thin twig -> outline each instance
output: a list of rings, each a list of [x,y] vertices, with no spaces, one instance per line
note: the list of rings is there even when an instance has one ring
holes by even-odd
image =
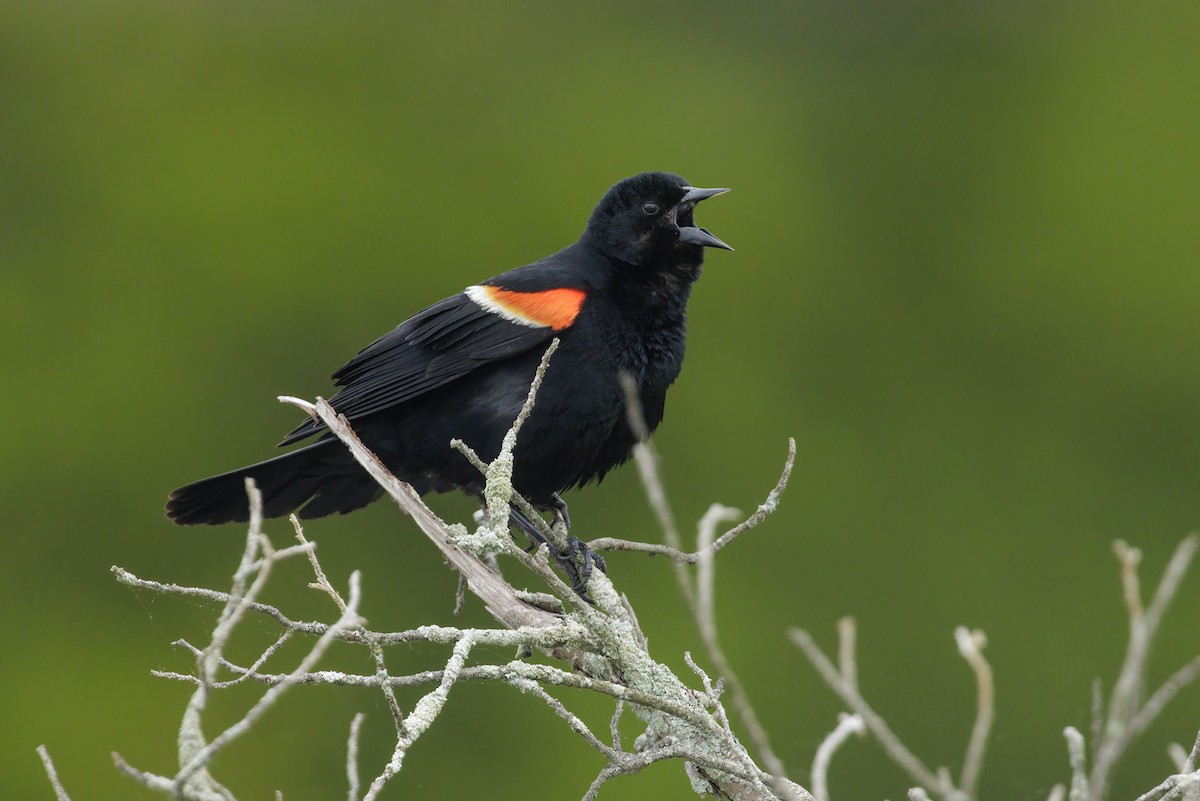
[[[627,421],[637,441],[634,450],[635,461],[651,507],[657,518],[668,547],[682,553],[682,541],[661,477],[661,471],[657,454],[649,442],[650,432],[646,422],[637,384],[633,376],[623,371],[619,378],[625,396]],[[692,591],[688,575],[677,566],[676,575],[689,606],[693,604]]]
[[[129,764],[118,752],[111,752],[111,757],[116,768],[121,772],[138,783],[150,789],[165,793],[175,797],[179,797],[175,790],[173,781],[169,778],[155,775],[138,769]]]
[[[379,686],[384,695],[396,727],[402,726],[404,717],[392,686],[387,680],[388,676],[383,649],[378,641],[368,635],[366,643],[376,664],[376,674]],[[343,615],[347,610],[347,603],[328,579],[313,549],[308,552],[309,560],[317,582],[309,585],[326,593],[334,602]],[[309,544],[297,515],[291,515],[290,518],[298,541],[303,545]]]
[[[62,784],[58,776],[49,752],[44,744],[38,746],[36,750],[43,764],[44,769],[50,783],[55,792],[57,801],[71,801],[69,796]]]
[[[565,671],[553,666],[516,660],[502,665],[478,665],[465,667],[459,672],[458,681],[509,681],[514,678],[528,679],[550,686],[563,686],[598,692],[626,702],[666,713],[702,729],[713,729],[713,721],[692,706],[621,684],[573,672]],[[349,674],[337,671],[311,671],[295,683],[307,685],[327,685],[353,687],[377,687],[380,678],[376,675]],[[395,688],[440,683],[444,676],[444,670],[430,670],[402,676],[388,676],[387,681]],[[289,674],[250,674],[250,680],[272,686],[285,680]],[[162,671],[156,673],[159,677],[196,684],[196,677],[186,674]],[[247,669],[226,662],[223,666],[238,675],[245,675]]]
[[[205,766],[219,750],[247,731],[277,702],[279,697],[311,670],[335,639],[331,632],[359,625],[360,621],[357,611],[361,598],[360,574],[356,571],[350,575],[350,595],[345,610],[326,635],[321,637],[297,667],[283,680],[269,688],[259,700],[243,717],[212,740],[186,764],[182,766],[174,780],[177,787],[182,788],[190,777]]]
[[[244,682],[253,675],[259,673],[262,667],[286,642],[290,640],[295,631],[291,629],[286,629],[274,643],[264,650],[252,665],[242,671],[236,678],[226,681],[208,681],[208,687],[215,689],[224,689]],[[204,654],[202,650],[181,639],[171,643],[176,646],[186,648],[198,657]],[[151,670],[151,675],[161,678],[176,678],[175,674],[165,671]],[[226,658],[222,656],[219,661],[220,666],[225,668],[228,664]],[[194,677],[197,683],[201,682],[200,677]]]
[[[1132,741],[1154,718],[1180,687],[1195,678],[1195,670],[1190,663],[1174,674],[1149,701],[1144,704],[1146,666],[1162,617],[1177,593],[1180,584],[1200,546],[1200,535],[1194,534],[1182,539],[1169,561],[1149,606],[1143,607],[1138,574],[1141,552],[1122,541],[1114,542],[1114,551],[1120,563],[1123,591],[1129,617],[1130,633],[1124,660],[1108,704],[1109,709],[1088,782],[1091,801],[1103,801],[1107,796],[1114,768]]]
[[[619,775],[629,772],[620,766],[613,764],[607,764],[599,773],[583,796],[581,801],[594,801],[597,797],[600,789],[606,782]]]
[[[836,625],[836,629],[838,636],[838,670],[843,681],[851,687],[858,687],[856,632],[856,620],[852,617],[848,616],[839,619]]]
[[[400,771],[405,756],[412,745],[429,727],[440,713],[448,698],[451,686],[455,683],[474,642],[471,636],[467,635],[456,644],[444,670],[442,679],[438,686],[419,700],[397,731],[397,742],[391,758],[380,773],[372,782],[362,801],[374,801],[387,783]]]
[[[628,422],[640,442],[635,448],[635,455],[644,488],[662,528],[666,545],[648,548],[641,544],[613,538],[601,538],[588,543],[594,549],[630,550],[664,554],[672,558],[680,590],[701,634],[707,656],[728,685],[732,702],[757,753],[771,775],[782,777],[786,771],[784,764],[774,752],[765,729],[759,721],[745,689],[736,675],[717,638],[713,616],[707,614],[699,596],[707,591],[706,604],[711,605],[711,587],[693,586],[684,564],[701,562],[755,526],[776,509],[793,468],[796,448],[794,439],[789,439],[789,453],[779,481],[751,516],[710,543],[701,545],[693,555],[684,551],[661,477],[657,455],[647,440],[648,434],[636,385],[631,376],[622,375],[622,384],[625,391]],[[712,582],[712,569],[702,574],[703,579]]]
[[[627,551],[665,556],[677,564],[696,564],[710,557],[759,524],[773,511],[777,508],[780,498],[785,490],[793,468],[796,454],[795,439],[789,439],[789,451],[781,476],[762,504],[745,520],[722,534],[706,546],[699,547],[693,552],[684,551],[680,546],[671,544],[649,543],[612,537],[600,537],[589,541],[588,545],[594,550]],[[662,488],[661,481],[655,472],[649,480],[655,483],[646,486],[657,486],[653,496],[661,499],[660,503],[665,503],[665,492]],[[683,574],[691,592],[690,578]],[[716,508],[733,510],[715,503]]]
[[[549,367],[551,359],[559,345],[560,339],[554,338],[544,352],[532,380],[525,400],[513,424],[503,437],[499,452],[486,467],[484,497],[491,528],[507,545],[511,505],[516,491],[513,486],[514,452],[520,431],[533,411],[538,393]],[[546,536],[560,549],[566,545],[565,539],[548,527],[544,527]],[[540,515],[523,504],[521,508],[528,518],[541,520]]]
[[[994,682],[991,667],[981,651],[986,644],[986,637],[980,630],[971,631],[962,626],[955,629],[955,637],[960,653],[974,672],[977,686],[977,706],[976,716],[965,754],[958,787],[971,799],[977,797],[979,779],[994,713]]]
[[[1070,801],[1086,801],[1089,797],[1089,781],[1086,767],[1085,746],[1083,735],[1076,728],[1068,726],[1064,730],[1063,734],[1067,744],[1069,762],[1072,773],[1072,777],[1068,797]]]
[[[789,637],[801,649],[829,686],[856,713],[862,718],[864,724],[896,764],[906,771],[912,779],[925,788],[936,789],[941,787],[941,781],[924,763],[909,750],[878,713],[874,711],[861,694],[856,683],[851,684],[829,660],[806,631],[794,628],[789,630]],[[843,656],[848,650],[842,647]]]
[[[617,750],[622,750],[622,739],[619,727],[620,722],[624,709],[624,700],[617,699],[615,705],[614,711],[610,721],[610,733],[613,748]]]
[[[619,762],[623,753],[620,750],[601,741],[579,717],[567,709],[560,701],[549,694],[536,682],[526,679],[514,679],[511,684],[523,692],[531,694],[539,698],[558,716],[567,723],[568,727],[582,738],[585,742],[604,756],[611,762]]]
[[[1153,722],[1169,702],[1183,689],[1200,675],[1200,655],[1197,655],[1165,680],[1158,690],[1154,692],[1128,724],[1129,737],[1133,738],[1144,732]]]
[[[1105,702],[1103,692],[1103,683],[1100,677],[1094,677],[1091,687],[1092,694],[1091,717],[1091,756],[1095,761],[1097,751],[1103,738]]]
[[[1163,615],[1176,596],[1179,586],[1200,546],[1200,535],[1192,534],[1182,540],[1171,557],[1151,603],[1145,612],[1146,626],[1151,631],[1157,631]]]
[[[841,714],[836,728],[825,738],[817,749],[812,768],[812,793],[816,801],[829,801],[830,797],[828,789],[828,770],[835,753],[850,736],[856,734],[861,735],[866,731],[862,716]]]
[[[732,521],[741,515],[737,509],[713,503],[702,517],[698,525],[697,552],[700,556],[697,565],[696,578],[698,622],[701,628],[701,634],[704,639],[718,642],[715,606],[715,553],[714,544],[716,527],[725,521]]]
[[[360,712],[356,714],[351,723],[347,743],[347,755],[346,768],[348,787],[347,801],[358,801],[360,794],[360,782],[358,764],[358,751],[361,727],[366,715]]]
[[[183,714],[177,738],[178,759],[181,770],[172,781],[174,794],[182,796],[186,794],[201,798],[233,798],[231,794],[211,777],[205,767],[209,758],[197,761],[198,755],[215,753],[202,728],[201,721],[226,642],[265,586],[274,564],[280,558],[262,531],[262,498],[252,478],[246,477],[245,484],[249,508],[249,521],[243,555],[234,574],[230,593],[211,635],[209,645],[196,654],[197,686],[189,698]]]
[[[1169,777],[1155,787],[1138,797],[1137,801],[1170,801],[1176,797],[1190,801],[1200,798],[1200,770],[1195,770],[1195,766],[1200,762],[1200,733],[1198,735],[1190,753],[1184,752],[1181,746],[1174,744],[1172,750],[1178,749],[1178,773]]]
[[[769,504],[774,508],[781,487],[785,486],[794,460],[794,441],[790,441],[789,458],[779,482],[768,496],[768,500],[747,520],[714,541],[708,542],[716,525],[733,510],[723,507],[713,510],[702,519],[698,535],[699,553],[702,554],[696,580],[696,591],[692,601],[692,612],[708,657],[728,688],[731,701],[767,771],[777,777],[783,777],[786,772],[784,764],[773,751],[765,728],[759,720],[745,688],[720,644],[717,631],[714,602],[715,591],[713,557],[719,541],[729,542],[755,525],[769,513],[761,511]]]

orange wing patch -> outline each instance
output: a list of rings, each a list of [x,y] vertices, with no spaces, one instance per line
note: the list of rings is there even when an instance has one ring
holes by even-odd
[[[467,293],[470,298],[484,308],[517,323],[534,327],[547,327],[560,331],[570,326],[580,311],[586,294],[582,289],[559,288],[535,292],[520,292],[495,286],[477,285],[468,288]]]

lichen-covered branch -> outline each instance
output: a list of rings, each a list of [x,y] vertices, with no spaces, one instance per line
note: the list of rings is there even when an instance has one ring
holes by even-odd
[[[812,798],[802,787],[760,768],[733,733],[721,701],[721,682],[714,682],[687,657],[703,684],[698,690],[651,656],[632,605],[602,572],[593,573],[588,588],[595,603],[584,603],[551,567],[545,547],[530,555],[507,535],[509,503],[518,504],[538,523],[545,523],[512,489],[513,454],[522,423],[534,412],[538,387],[556,342],[544,356],[525,403],[495,460],[485,464],[466,444],[456,443],[484,475],[486,508],[476,532],[441,521],[359,441],[348,422],[321,399],[314,403],[284,398],[319,418],[421,529],[499,624],[495,629],[431,625],[401,632],[372,631],[357,614],[362,584],[357,572],[351,577],[349,597],[344,597],[322,568],[313,544],[293,517],[298,544],[277,550],[262,531],[261,502],[250,485],[251,517],[244,551],[228,592],[145,579],[114,567],[119,582],[139,590],[207,600],[220,605],[218,620],[205,646],[177,641],[197,659],[195,674],[155,671],[155,675],[195,685],[180,728],[179,771],[169,776],[139,770],[114,754],[118,767],[145,787],[177,798],[234,801],[234,794],[209,773],[212,756],[246,734],[292,687],[319,684],[374,687],[385,696],[396,732],[395,749],[365,788],[360,785],[358,743],[362,715],[356,715],[346,741],[347,798],[374,801],[403,766],[411,745],[433,725],[458,682],[470,680],[502,683],[541,700],[603,759],[604,766],[583,796],[592,799],[606,782],[664,760],[681,761],[692,787],[703,794],[754,801]],[[315,579],[309,586],[330,598],[339,616],[334,624],[298,620],[258,600],[276,562],[301,554],[308,558]],[[741,524],[717,537],[716,528],[732,511],[715,505],[703,521],[694,562],[700,566],[699,598],[705,635],[715,639],[713,557],[719,550],[760,522],[776,506],[794,459],[794,444],[782,479],[758,510]],[[266,689],[240,720],[209,741],[201,731],[207,702],[212,692],[250,682]],[[618,707],[610,727],[611,744],[602,741],[551,691],[559,685],[613,696]],[[273,621],[281,629],[273,642],[245,667],[225,658],[225,647],[249,614]],[[413,673],[392,672],[385,651],[390,646],[414,641],[451,647],[443,669]],[[365,645],[374,659],[374,674],[360,675],[317,669],[317,662],[334,640]],[[530,593],[517,591],[486,561],[497,555],[510,557],[544,584],[551,594],[533,603]],[[560,666],[517,659],[506,662],[469,664],[478,652],[517,647],[519,653],[540,652],[562,661]],[[283,670],[267,667],[281,658],[282,646],[301,637],[316,640],[297,666]],[[616,724],[623,709],[633,712],[647,728],[629,749],[623,747]],[[402,709],[394,691],[397,686],[429,685],[429,689],[411,709]]]
[[[698,523],[694,549],[685,549],[663,485],[657,455],[643,442],[636,450],[637,462],[665,541],[653,543],[606,537],[591,540],[592,549],[660,554],[669,558],[702,643],[705,666],[686,652],[683,660],[694,675],[680,676],[651,654],[633,604],[602,571],[591,574],[587,603],[552,568],[545,546],[527,554],[507,534],[510,503],[520,509],[556,544],[566,538],[561,519],[549,525],[512,487],[514,453],[523,422],[536,412],[536,395],[556,342],[545,353],[524,404],[495,459],[485,463],[466,442],[447,443],[464,454],[485,478],[484,507],[474,531],[442,521],[358,439],[349,423],[324,402],[283,398],[320,419],[438,548],[467,591],[478,598],[496,621],[494,628],[429,625],[398,632],[373,631],[360,616],[364,580],[357,571],[350,575],[345,595],[322,569],[315,547],[293,516],[296,544],[277,549],[263,530],[261,499],[249,481],[250,521],[242,554],[227,591],[155,581],[114,566],[117,581],[135,590],[207,601],[217,606],[216,622],[203,643],[175,642],[195,659],[194,673],[153,671],[153,675],[193,685],[179,728],[176,770],[157,773],[134,767],[114,752],[116,768],[149,790],[178,800],[237,801],[234,793],[213,776],[213,757],[252,734],[256,724],[297,687],[324,685],[373,688],[384,696],[396,736],[391,755],[373,770],[360,764],[359,743],[363,714],[353,716],[346,739],[346,794],[349,801],[375,801],[403,768],[412,745],[432,727],[460,682],[483,681],[511,687],[543,704],[597,754],[599,767],[589,785],[579,784],[584,801],[597,798],[611,782],[667,759],[679,762],[692,788],[702,795],[741,801],[810,801],[815,796],[789,779],[720,641],[717,626],[716,555],[765,519],[777,507],[795,462],[796,446],[791,440],[780,480],[753,513],[718,535],[721,527],[742,517],[736,510],[714,503]],[[1139,553],[1121,543],[1117,548],[1130,624],[1130,646],[1107,706],[1097,690],[1091,770],[1083,734],[1067,728],[1072,785],[1054,787],[1049,801],[1105,801],[1112,771],[1127,747],[1200,671],[1200,655],[1179,668],[1152,693],[1145,693],[1145,671],[1153,641],[1200,542],[1191,536],[1178,548],[1148,605],[1143,602],[1137,570]],[[841,621],[836,657],[831,659],[800,629],[789,634],[849,709],[813,755],[812,782],[817,800],[832,801],[828,766],[851,734],[869,733],[917,785],[907,793],[913,800],[972,801],[981,798],[980,783],[994,713],[995,685],[982,632],[960,628],[954,632],[959,651],[976,678],[976,714],[956,781],[948,768],[930,769],[908,748],[859,690],[853,620]],[[312,587],[331,601],[333,622],[299,620],[259,600],[278,563],[303,554],[311,565]],[[1178,770],[1138,801],[1194,801],[1200,785],[1200,737],[1189,754],[1179,745],[1172,752]],[[211,694],[236,685],[261,691],[237,721],[210,738],[203,731]],[[610,696],[615,702],[606,742],[554,693],[559,686]],[[251,616],[279,629],[270,645],[240,664],[226,657],[227,647]],[[327,648],[335,641],[364,646],[373,659],[373,672],[358,674],[318,668]],[[411,672],[395,669],[400,657],[386,649],[413,642],[447,649],[441,669]],[[497,558],[507,558],[542,586],[538,593],[515,589],[497,570]],[[58,801],[71,801],[44,746],[38,751]],[[627,746],[618,727],[626,710],[643,722],[644,732]],[[406,710],[394,691],[414,685],[426,688],[421,698]],[[279,666],[288,643],[307,642],[303,655],[291,666]],[[629,421],[634,431],[645,433],[635,395],[630,392]],[[751,746],[742,744],[726,711],[726,697]],[[549,659],[529,661],[535,652]]]

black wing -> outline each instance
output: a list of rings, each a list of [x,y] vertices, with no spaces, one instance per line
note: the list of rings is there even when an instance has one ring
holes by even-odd
[[[402,403],[462,377],[482,365],[514,356],[549,341],[556,332],[551,326],[537,326],[512,321],[477,304],[463,292],[418,313],[365,348],[333,375],[334,383],[343,389],[330,399],[331,405],[348,419],[353,420]],[[310,419],[290,432],[279,445],[285,446],[324,430],[324,424]]]

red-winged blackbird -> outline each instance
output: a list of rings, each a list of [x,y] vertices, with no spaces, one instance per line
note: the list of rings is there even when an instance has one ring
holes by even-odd
[[[732,249],[693,221],[695,203],[728,190],[692,188],[680,175],[646,172],[613,185],[595,208],[580,239],[558,253],[487,280],[418,313],[358,353],[332,376],[340,390],[330,401],[388,467],[420,493],[458,489],[480,496],[482,476],[448,443],[457,436],[487,460],[494,458],[524,401],[544,348],[554,336],[561,339],[515,451],[514,487],[538,508],[567,511],[557,493],[598,479],[629,458],[636,438],[627,421],[620,373],[627,372],[636,382],[647,426],[652,431],[662,419],[666,392],[679,373],[684,354],[686,303],[699,275],[705,247]],[[212,524],[248,520],[244,477],[253,477],[262,493],[265,516],[275,518],[298,510],[302,519],[353,511],[380,497],[381,490],[337,440],[327,433],[311,445],[263,462],[190,484],[170,493],[166,513],[177,524]],[[323,431],[323,424],[310,419],[293,430],[280,444],[287,445]],[[528,531],[529,521],[514,513],[514,522]]]

